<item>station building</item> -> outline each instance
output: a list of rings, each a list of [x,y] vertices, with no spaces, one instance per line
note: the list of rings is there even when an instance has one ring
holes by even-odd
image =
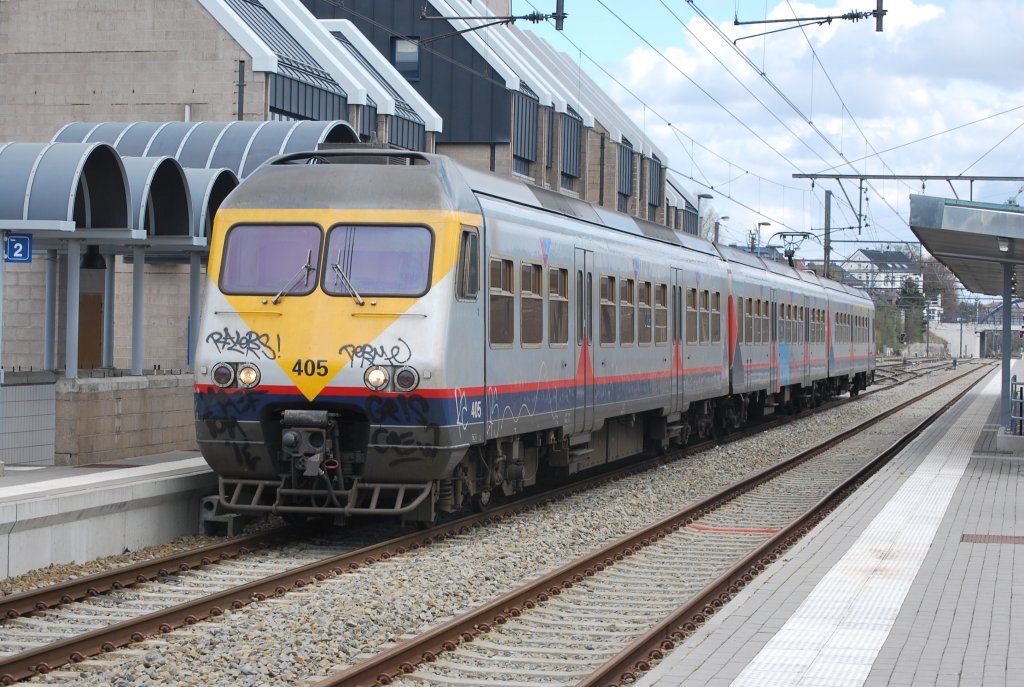
[[[174,0],[152,3],[2,0],[0,22],[0,172],[18,169],[25,197],[42,187],[36,172],[43,160],[62,159],[70,188],[46,210],[38,203],[0,208],[0,231],[26,230],[37,238],[32,263],[4,265],[1,318],[0,461],[77,464],[194,447],[189,366],[210,218],[229,189],[268,157],[303,145],[363,143],[445,154],[472,166],[526,179],[545,188],[696,234],[695,199],[666,173],[666,157],[611,99],[573,61],[530,32],[504,26],[456,34],[474,23],[457,17],[509,11],[509,3],[427,0],[428,9],[442,20],[420,20],[424,4],[406,0],[337,4],[282,0]],[[95,158],[102,158],[126,197],[126,210],[98,225]],[[189,194],[189,177],[195,179],[186,227],[156,218],[170,193]],[[130,421],[112,423],[109,418],[136,414]]]

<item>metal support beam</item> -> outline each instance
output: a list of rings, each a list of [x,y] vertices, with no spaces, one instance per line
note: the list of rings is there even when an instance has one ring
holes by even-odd
[[[65,377],[75,380],[78,376],[80,293],[80,280],[81,240],[69,240],[67,244],[67,261],[66,328]]]
[[[1001,384],[1000,425],[1008,430],[1010,426],[1011,359],[1012,307],[1011,278],[1015,266],[1008,264],[1003,264],[1003,294],[1001,345]]]
[[[134,247],[133,252],[133,289],[132,312],[132,366],[131,371],[133,375],[142,375],[144,344],[144,268],[145,250],[141,247]]]
[[[109,369],[113,368],[114,313],[115,295],[115,271],[116,255],[108,253],[105,257],[102,336],[102,352],[101,367]]]
[[[55,370],[56,323],[57,285],[57,274],[58,256],[56,250],[48,250],[46,254],[46,266],[44,304],[44,328],[43,365],[45,370]]]

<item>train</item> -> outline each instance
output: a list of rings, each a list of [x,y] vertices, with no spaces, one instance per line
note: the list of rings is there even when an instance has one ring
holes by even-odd
[[[263,164],[228,196],[215,215],[195,358],[196,441],[218,479],[220,505],[230,512],[279,514],[292,521],[314,516],[393,516],[417,524],[518,493],[547,477],[564,478],[641,453],[664,451],[738,428],[753,417],[812,406],[842,394],[855,395],[874,381],[874,306],[865,292],[761,257],[527,183],[471,168],[442,155],[384,149],[349,148],[282,155]]]

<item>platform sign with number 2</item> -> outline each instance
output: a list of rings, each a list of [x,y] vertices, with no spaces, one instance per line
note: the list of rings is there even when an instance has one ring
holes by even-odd
[[[29,234],[8,234],[4,239],[4,262],[13,263],[30,263],[32,260],[32,236]]]

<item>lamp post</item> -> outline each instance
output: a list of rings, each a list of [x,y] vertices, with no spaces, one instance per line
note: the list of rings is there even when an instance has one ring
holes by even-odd
[[[701,199],[711,199],[714,197],[710,194],[702,193],[697,195],[697,235],[701,235]]]
[[[714,242],[716,245],[719,241],[719,233],[720,223],[731,218],[728,216],[722,216],[716,220],[714,230]]]

